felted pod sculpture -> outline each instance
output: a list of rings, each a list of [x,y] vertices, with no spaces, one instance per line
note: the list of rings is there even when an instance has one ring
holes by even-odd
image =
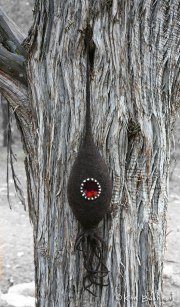
[[[91,229],[96,227],[103,218],[108,209],[110,204],[112,187],[107,167],[99,153],[92,139],[91,135],[85,135],[84,139],[72,169],[71,172],[68,184],[68,197],[69,203],[77,219],[83,227],[85,229]]]
[[[91,126],[90,105],[90,77],[92,73],[94,52],[92,49],[93,44],[92,41],[92,33],[89,27],[86,33],[87,61],[86,99],[86,109],[85,132],[78,154],[71,171],[68,183],[68,198],[69,204],[76,218],[82,226],[83,230],[77,237],[75,247],[83,252],[84,262],[84,266],[88,274],[84,278],[83,282],[85,290],[86,289],[93,294],[95,294],[88,288],[93,284],[104,286],[103,278],[109,273],[103,261],[102,256],[102,249],[103,241],[99,236],[97,232],[97,227],[99,223],[104,217],[110,205],[112,190],[112,185],[108,169],[94,142]]]

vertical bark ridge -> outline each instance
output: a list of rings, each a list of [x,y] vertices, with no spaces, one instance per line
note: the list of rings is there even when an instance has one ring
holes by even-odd
[[[30,52],[29,75],[31,83],[33,114],[36,114],[34,122],[34,153],[34,165],[30,168],[30,160],[27,160],[29,175],[32,185],[28,187],[30,201],[33,207],[37,206],[37,219],[33,216],[35,248],[36,280],[38,288],[38,306],[120,306],[127,307],[147,306],[141,302],[143,296],[149,290],[153,297],[153,306],[160,306],[154,295],[157,291],[161,292],[161,284],[166,212],[169,157],[169,139],[171,127],[171,114],[177,104],[178,60],[178,1],[122,1],[113,0],[107,3],[103,1],[50,1],[38,0],[36,6],[36,18],[31,34],[32,48]],[[93,81],[91,85],[93,94],[91,103],[92,127],[94,137],[102,155],[110,166],[114,187],[111,212],[101,224],[101,230],[108,240],[107,259],[107,266],[110,272],[110,287],[99,291],[96,298],[82,291],[83,263],[74,253],[73,248],[77,232],[77,224],[67,203],[66,190],[69,173],[76,156],[83,133],[85,113],[85,99],[86,61],[83,42],[83,32],[89,20],[93,28],[93,40],[96,46]],[[152,271],[147,275],[147,266]]]

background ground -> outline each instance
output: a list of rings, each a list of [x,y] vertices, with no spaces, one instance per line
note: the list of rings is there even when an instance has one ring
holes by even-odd
[[[5,294],[11,285],[33,281],[34,279],[33,254],[33,250],[32,227],[29,221],[28,212],[24,210],[15,194],[14,188],[12,180],[10,182],[10,193],[12,205],[12,210],[10,210],[7,202],[6,171],[6,149],[2,147],[2,140],[1,119],[0,122],[0,290]],[[167,219],[168,223],[167,248],[165,256],[164,271],[164,307],[180,307],[180,224],[179,220],[180,214],[180,118],[177,121],[175,132],[176,147],[172,157],[172,164],[171,169],[175,171],[172,173],[170,183],[170,193]],[[33,1],[15,0],[0,0],[0,6],[20,27],[27,34],[32,18],[32,13]],[[14,147],[18,160],[16,164],[16,170],[24,190],[26,185],[23,164],[23,154],[21,148],[20,143],[17,139]],[[0,303],[0,307],[11,306],[3,304]]]

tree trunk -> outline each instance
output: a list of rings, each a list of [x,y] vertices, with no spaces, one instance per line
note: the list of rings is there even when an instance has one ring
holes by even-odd
[[[178,36],[178,1],[124,1],[60,1],[52,0],[46,1],[38,0],[35,5],[34,24],[26,43],[29,47],[28,76],[31,93],[23,108],[22,97],[20,107],[16,113],[21,129],[26,158],[25,162],[27,177],[29,210],[34,229],[34,246],[37,300],[37,306],[71,306],[101,306],[134,307],[154,306],[158,307],[162,305],[162,274],[166,227],[166,213],[168,197],[168,183],[170,148],[170,134],[176,109],[179,102],[177,98],[178,88],[179,51]],[[76,157],[83,134],[85,115],[86,56],[84,42],[84,31],[88,22],[93,27],[93,40],[95,44],[94,74],[91,86],[91,108],[93,135],[100,152],[107,164],[113,181],[113,194],[110,212],[99,226],[107,247],[104,254],[109,272],[109,287],[93,286],[96,297],[84,290],[82,284],[84,273],[82,254],[73,250],[78,229],[78,225],[67,202],[67,183],[71,168]],[[10,95],[6,88],[6,96]],[[13,105],[11,96],[9,102]]]

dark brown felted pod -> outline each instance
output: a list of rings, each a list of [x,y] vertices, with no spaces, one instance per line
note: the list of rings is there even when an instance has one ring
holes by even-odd
[[[77,219],[83,227],[84,229],[88,229],[96,227],[103,218],[108,209],[111,200],[112,186],[107,167],[98,151],[98,150],[93,141],[91,135],[86,135],[84,139],[72,169],[69,180],[68,185],[68,197],[69,203]],[[93,197],[89,197],[88,193],[84,193],[87,198],[82,195],[82,185],[84,180],[90,183],[96,180],[99,184],[101,189],[101,193],[98,198]],[[92,191],[96,191],[96,189],[92,187]],[[84,190],[85,192],[89,190]]]
[[[92,36],[91,30],[88,27],[86,34],[87,60],[86,100],[86,109],[85,132],[78,154],[71,171],[68,183],[68,198],[69,204],[72,209],[75,216],[83,228],[83,231],[78,235],[75,246],[78,249],[82,250],[84,259],[84,264],[87,274],[84,278],[84,287],[93,294],[89,289],[92,284],[103,285],[102,278],[108,274],[108,271],[102,260],[102,248],[103,242],[97,233],[97,227],[99,223],[104,217],[110,204],[112,192],[112,185],[108,170],[108,169],[95,144],[93,139],[91,126],[90,105],[90,75],[92,74],[94,50],[92,50],[93,43],[91,42]]]

